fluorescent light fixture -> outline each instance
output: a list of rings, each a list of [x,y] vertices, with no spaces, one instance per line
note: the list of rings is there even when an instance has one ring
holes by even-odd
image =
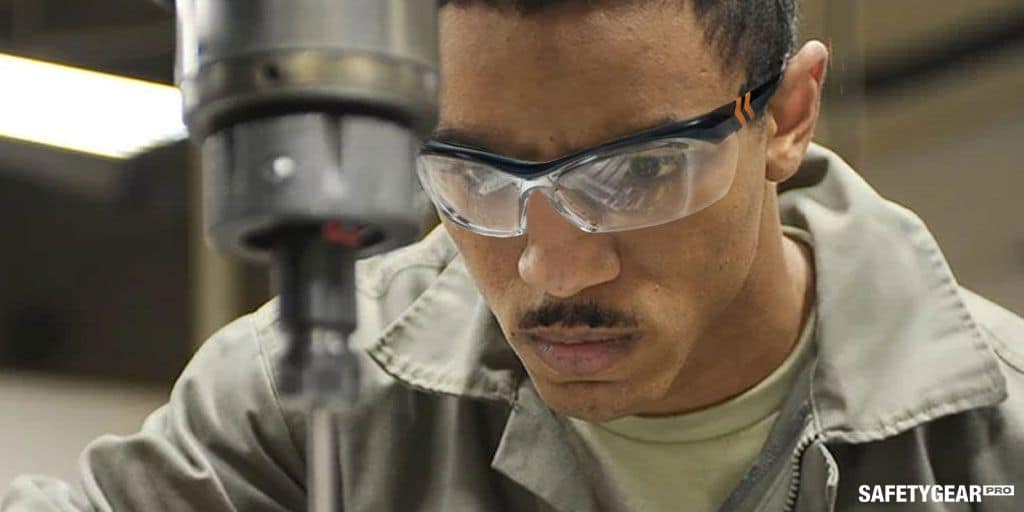
[[[0,54],[0,136],[116,159],[128,159],[150,148],[183,139],[188,135],[182,120],[182,103],[179,91],[174,87],[71,67]]]

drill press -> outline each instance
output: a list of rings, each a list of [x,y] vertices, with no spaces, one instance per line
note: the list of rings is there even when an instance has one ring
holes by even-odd
[[[280,365],[282,395],[307,407],[310,415],[307,455],[309,509],[318,512],[339,510],[336,411],[359,398],[359,365],[347,342],[356,325],[354,266],[356,259],[413,241],[424,212],[415,180],[414,156],[420,140],[436,123],[438,87],[437,2],[428,0],[163,0],[177,14],[177,82],[183,94],[185,119],[192,141],[199,147],[203,175],[205,222],[211,242],[222,251],[271,263],[277,277],[281,321],[290,341]]]

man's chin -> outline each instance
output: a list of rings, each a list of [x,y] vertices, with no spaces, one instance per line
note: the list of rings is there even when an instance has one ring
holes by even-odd
[[[578,381],[561,383],[557,382],[539,382],[534,379],[534,384],[542,399],[549,408],[558,414],[590,422],[605,422],[635,413],[636,399],[626,383],[612,381]]]

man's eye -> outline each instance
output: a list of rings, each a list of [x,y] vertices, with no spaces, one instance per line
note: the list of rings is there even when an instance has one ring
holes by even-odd
[[[647,180],[659,178],[668,174],[679,168],[685,164],[685,155],[680,154],[672,156],[639,156],[632,159],[629,164],[629,174],[632,179],[636,179]]]

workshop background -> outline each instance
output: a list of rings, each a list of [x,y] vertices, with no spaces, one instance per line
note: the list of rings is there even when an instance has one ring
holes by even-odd
[[[0,137],[0,391],[0,490],[17,474],[35,472],[76,480],[76,457],[88,441],[103,433],[133,433],[146,415],[164,401],[169,387],[195,348],[218,327],[265,301],[271,292],[264,270],[220,257],[204,246],[199,208],[198,171],[186,142],[181,141],[128,158],[100,156]],[[804,0],[801,39],[820,38],[832,46],[833,58],[819,139],[845,156],[882,194],[915,210],[930,226],[963,284],[1024,315],[1024,176],[1020,163],[1024,153],[1024,3],[1019,0]],[[166,84],[172,83],[174,23],[171,15],[143,0],[0,0],[0,54],[33,58]],[[60,127],[72,109],[48,107],[44,97],[33,121]],[[13,78],[0,73],[0,105],[23,102],[4,86]],[[70,84],[50,94],[75,101],[77,92]],[[105,107],[112,113],[125,106],[115,101]]]

